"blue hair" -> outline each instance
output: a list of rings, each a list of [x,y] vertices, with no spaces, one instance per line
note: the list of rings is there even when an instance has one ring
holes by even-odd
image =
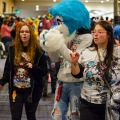
[[[88,10],[86,8],[83,3],[79,0],[64,0],[59,3],[55,5],[49,9],[50,15],[51,13],[54,17],[58,16],[62,17],[64,24],[68,27],[69,31],[69,34],[72,34],[74,31],[80,29],[78,28],[82,28],[89,29],[90,27],[90,19]]]
[[[114,27],[114,32],[113,30],[114,38],[115,39],[119,39],[118,36],[119,34],[120,36],[120,25],[118,25]]]

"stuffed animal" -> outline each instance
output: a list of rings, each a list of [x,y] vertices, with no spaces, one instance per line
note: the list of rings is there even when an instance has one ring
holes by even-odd
[[[92,40],[92,36],[90,33],[90,19],[88,10],[86,8],[83,3],[79,0],[64,0],[50,8],[49,11],[50,13],[57,22],[57,25],[56,25],[49,30],[43,30],[40,35],[40,43],[42,47],[48,54],[51,60],[55,62],[60,62],[60,66],[59,71],[57,74],[58,81],[56,87],[57,85],[56,90],[55,97],[54,107],[52,112],[51,114],[54,120],[57,119],[63,120],[67,120],[66,116],[68,107],[69,104],[70,106],[70,113],[69,118],[74,119],[79,119],[79,110],[78,106],[79,106],[80,90],[83,83],[82,80],[73,77],[71,73],[70,54],[71,52],[75,52],[76,51],[80,53],[81,51],[90,45]],[[77,83],[76,85],[73,83]],[[73,92],[76,91],[78,92]]]
[[[43,31],[40,35],[40,43],[43,49],[47,52],[53,52],[58,51],[61,47],[62,46],[72,40],[75,36],[76,31],[80,28],[84,28],[86,29],[90,28],[90,24],[89,13],[85,6],[84,5],[80,0],[64,0],[59,3],[55,5],[49,9],[49,13],[55,18],[56,18],[58,25],[52,29],[48,30],[43,30]]]
[[[40,19],[36,18],[33,20],[29,17],[28,16],[27,21],[32,27],[33,27],[35,35],[38,36],[38,32],[39,20]]]

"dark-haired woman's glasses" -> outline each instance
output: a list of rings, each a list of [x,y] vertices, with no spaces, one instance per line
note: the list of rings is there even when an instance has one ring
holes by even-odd
[[[102,34],[107,32],[105,31],[98,31],[94,30],[90,33],[93,34]]]

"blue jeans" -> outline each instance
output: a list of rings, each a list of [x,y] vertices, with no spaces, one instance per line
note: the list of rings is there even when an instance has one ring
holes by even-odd
[[[81,89],[83,85],[83,82],[73,82],[71,83],[63,82],[63,84],[60,100],[58,101],[57,102],[55,98],[54,105],[54,108],[52,112],[52,116],[54,120],[67,120],[66,113],[67,115],[69,105],[70,105],[71,119],[74,120],[79,120],[80,114],[79,107],[80,109],[80,95]],[[60,81],[58,81],[57,84],[55,96],[56,98],[57,90],[58,92],[58,87],[60,83]],[[54,111],[57,109],[59,112],[59,114],[55,114]]]

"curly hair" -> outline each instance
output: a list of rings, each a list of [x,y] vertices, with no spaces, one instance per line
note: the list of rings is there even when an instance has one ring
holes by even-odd
[[[15,56],[14,54],[15,58],[14,59],[14,63],[15,65],[19,65],[19,64],[21,60],[21,53],[23,52],[23,48],[24,48],[23,44],[20,38],[20,31],[23,26],[28,26],[30,33],[30,38],[29,43],[27,47],[27,51],[26,54],[30,57],[30,61],[29,62],[33,63],[34,62],[34,58],[36,49],[38,49],[42,51],[41,47],[40,46],[39,42],[35,34],[34,35],[34,30],[33,29],[30,25],[26,23],[22,23],[18,28],[16,32],[16,35],[15,40],[13,44],[10,46],[14,46],[15,54],[14,52]]]

